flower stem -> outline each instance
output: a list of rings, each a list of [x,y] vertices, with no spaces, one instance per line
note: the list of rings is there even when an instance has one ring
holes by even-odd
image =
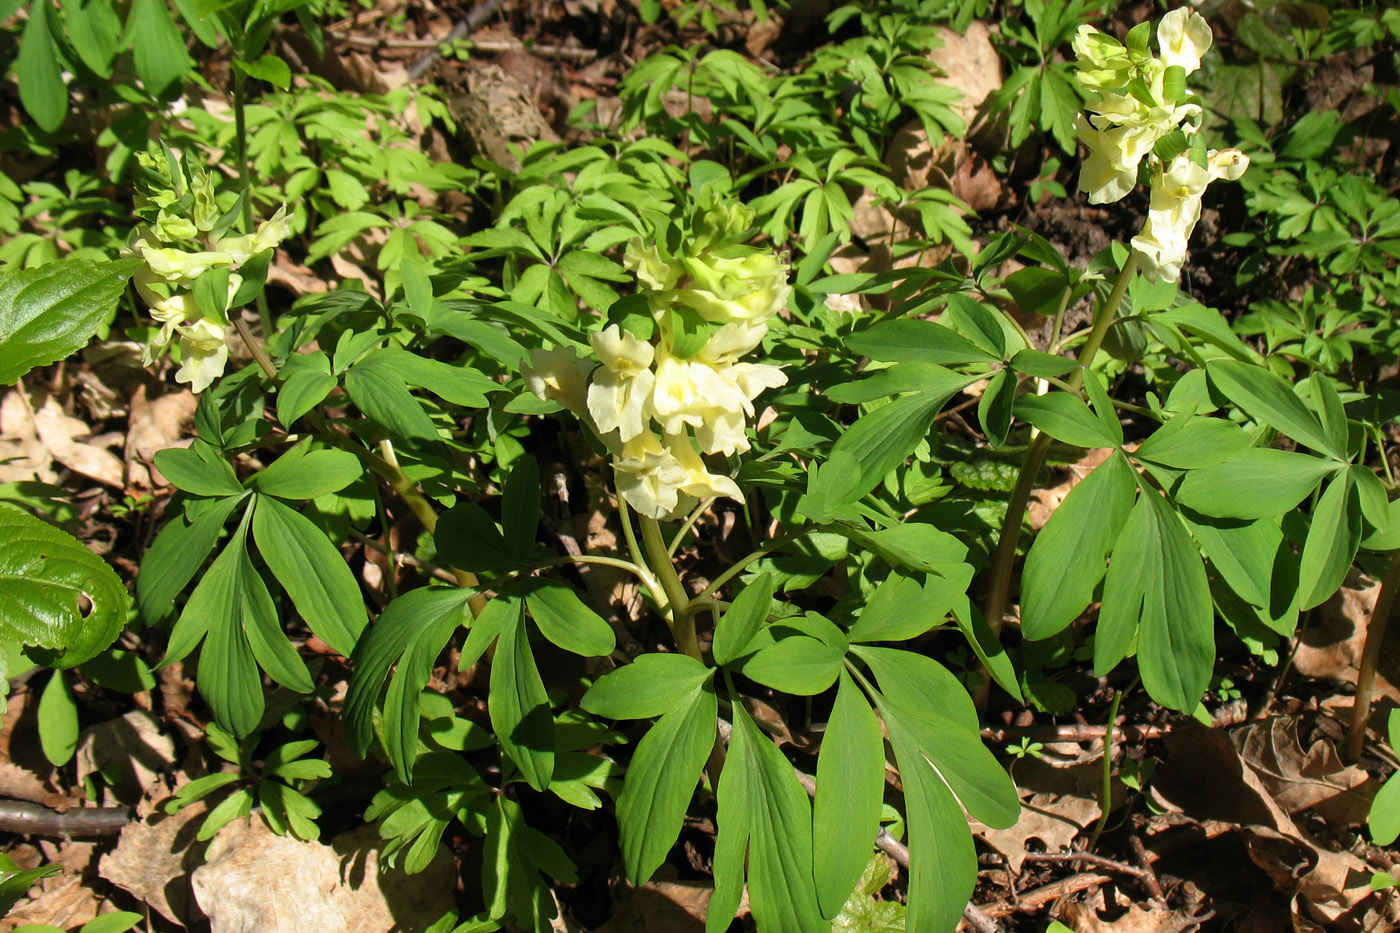
[[[669,555],[664,537],[658,522],[653,518],[640,516],[642,536],[651,570],[655,575],[666,594],[668,605],[667,611],[678,648],[687,655],[703,662],[693,617],[688,610],[690,602]]]
[[[1084,851],[1092,853],[1107,823],[1112,805],[1113,745],[1116,720],[1125,689],[1116,692],[1111,704],[1105,729],[1102,776],[1101,801],[1101,813],[1095,824]]]
[[[1010,586],[1011,575],[1027,504],[1037,477],[1046,460],[1053,439],[1043,433],[1036,436],[1029,447],[1008,503],[992,565],[992,572],[983,611],[985,618],[994,633],[999,633],[1003,625]],[[1092,328],[1077,357],[1079,365],[1066,380],[1068,389],[1077,393],[1082,388],[1085,371],[1093,362],[1136,270],[1136,257],[1130,254],[1121,271],[1110,294],[1100,305],[1095,316]]]
[[[1361,757],[1372,706],[1374,680],[1379,661],[1381,648],[1395,599],[1397,586],[1400,586],[1400,550],[1392,554],[1374,606],[1366,633],[1350,727],[1345,748],[1345,759],[1353,763]]]

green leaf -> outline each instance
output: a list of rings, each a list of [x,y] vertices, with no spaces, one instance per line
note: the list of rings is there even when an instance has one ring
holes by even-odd
[[[0,503],[0,636],[43,649],[41,663],[64,670],[89,660],[110,645],[124,627],[130,602],[128,593],[113,569],[74,537],[17,508]]]
[[[84,260],[65,259],[32,269],[0,271],[0,384],[12,384],[36,366],[45,365],[67,357],[83,348],[104,323],[110,320],[125,289],[133,264],[129,261],[95,263]],[[42,15],[29,17],[29,25],[46,18]],[[46,4],[34,4],[34,9],[46,9]],[[25,80],[21,71],[21,87]]]
[[[846,339],[846,346],[851,352],[869,357],[874,360],[894,362],[922,362],[942,365],[1000,361],[1000,356],[988,352],[950,328],[941,324],[922,320],[900,319],[880,323],[852,335]]]
[[[767,620],[771,607],[775,584],[771,573],[763,573],[753,579],[736,598],[716,624],[712,649],[716,664],[723,666],[732,664],[745,653],[750,643]]]
[[[1347,460],[1345,444],[1337,445],[1303,402],[1283,379],[1267,369],[1233,360],[1212,360],[1206,369],[1210,380],[1228,398],[1252,418],[1270,426],[1299,442],[1338,461]]]
[[[265,81],[280,90],[286,90],[290,87],[291,73],[288,64],[278,56],[271,54],[264,54],[255,61],[247,62],[236,59],[234,63],[237,68],[254,79]]]
[[[1376,794],[1373,800],[1367,822],[1373,842],[1379,846],[1389,846],[1400,834],[1400,781],[1393,774]]]
[[[1019,398],[1015,404],[1015,415],[1057,440],[1081,448],[1118,447],[1122,442],[1121,432],[1116,434],[1106,427],[1082,400],[1066,392],[1055,391],[1043,396],[1030,395]]]
[[[1256,519],[1277,516],[1289,511],[1310,494],[1325,476],[1337,470],[1337,464],[1303,453],[1264,448],[1248,448],[1230,460],[1188,473],[1177,491],[1177,500],[1191,509],[1207,515],[1225,518]]]
[[[253,518],[253,533],[262,557],[311,629],[336,652],[348,658],[367,622],[365,606],[358,585],[345,560],[320,529],[308,519],[278,500],[260,494]]]
[[[40,742],[45,758],[56,767],[65,765],[74,755],[79,735],[78,708],[71,688],[63,671],[55,670],[50,677],[40,698],[37,713]]]
[[[411,780],[420,718],[417,696],[431,675],[431,667],[455,629],[469,621],[468,602],[474,591],[450,587],[426,587],[410,591],[391,602],[367,630],[351,657],[353,672],[345,700],[344,715],[347,741],[353,753],[362,758],[370,747],[376,706],[391,668],[405,656],[409,659],[400,663],[394,681],[405,678],[396,707],[398,716],[385,718],[386,748],[401,779]],[[412,704],[404,700],[416,682],[417,686]]]
[[[836,917],[861,876],[870,857],[874,837],[878,831],[884,791],[884,756],[880,725],[865,698],[844,670],[840,675],[839,688],[822,741],[817,770],[817,792],[814,799],[813,828],[813,852],[822,854],[814,863],[814,877],[819,905],[824,916]]]
[[[246,539],[248,520],[246,514],[242,524],[206,573],[190,598],[171,637],[166,663],[170,663],[189,653],[202,637],[204,642],[198,666],[197,685],[213,712],[217,723],[237,737],[247,736],[259,725],[264,708],[263,683],[242,619],[244,615],[242,565],[247,562]]]
[[[1134,472],[1121,455],[1112,455],[1073,488],[1038,534],[1027,555],[1022,576],[1022,635],[1029,640],[1047,639],[1067,627],[1092,601],[1095,589],[1107,570],[1106,561],[1132,508],[1135,490]]]
[[[943,573],[952,572],[948,564],[961,564],[967,554],[967,547],[955,537],[925,522],[912,521],[873,531],[845,524],[833,525],[832,530],[873,551],[893,568],[900,568],[917,572]]]
[[[110,78],[112,61],[117,51],[122,28],[120,20],[108,0],[61,0],[65,33],[84,64],[96,74],[104,78]]]
[[[1006,354],[1005,333],[995,312],[969,295],[962,293],[954,293],[947,296],[946,316],[960,332],[964,333],[982,350],[998,361],[1004,359]]]
[[[401,374],[393,367],[383,363],[381,357],[369,356],[357,363],[344,374],[345,389],[356,406],[372,421],[398,438],[419,440],[437,448],[441,443],[437,428],[420,403],[414,398]]]
[[[1033,266],[1018,270],[1006,278],[1003,284],[1016,302],[1022,313],[1051,317],[1057,312],[1068,288],[1064,274],[1056,270]],[[1075,361],[1057,357],[1073,368]],[[1013,356],[1012,365],[1020,369]],[[1065,370],[1051,375],[1058,375],[1069,370]]]
[[[14,63],[21,101],[26,111],[45,132],[54,133],[61,127],[68,110],[68,93],[54,46],[52,14],[50,3],[37,2],[30,4],[30,13],[20,40],[19,52]],[[15,376],[5,376],[5,368],[0,368],[0,383],[14,381]],[[8,343],[0,323],[0,346]],[[0,279],[0,297],[4,290],[4,279]],[[9,362],[5,357],[0,357],[0,366]],[[4,321],[0,309],[0,322]]]
[[[1014,371],[1038,378],[1053,378],[1062,376],[1076,368],[1079,364],[1075,360],[1032,349],[1023,349],[1012,356],[1008,364]]]
[[[168,481],[183,491],[199,496],[238,496],[244,491],[233,468],[219,451],[204,441],[197,439],[189,448],[168,448],[158,451],[154,457],[155,465]]]
[[[661,717],[638,743],[616,804],[624,864],[629,880],[638,887],[648,881],[663,861],[677,839],[701,771],[714,746],[716,738],[717,697],[707,681],[696,684]]]
[[[616,647],[616,637],[608,623],[583,604],[576,592],[568,585],[539,580],[537,585],[527,590],[526,601],[531,615],[546,639],[564,650],[586,657],[599,657],[609,655]]]
[[[519,562],[513,559],[508,551],[503,536],[487,513],[477,504],[464,501],[441,515],[433,535],[439,557],[453,567],[474,572],[485,571],[500,571],[514,568]]]
[[[540,497],[539,466],[535,459],[527,454],[516,460],[504,485],[502,497],[502,525],[504,529],[506,551],[515,561],[523,563],[529,559],[534,549],[540,514]]]
[[[835,682],[840,670],[844,651],[807,634],[791,628],[784,622],[776,622],[765,632],[775,639],[747,658],[738,667],[749,678],[779,691],[800,696],[813,696],[826,690]]]
[[[173,612],[175,599],[194,576],[212,551],[226,521],[237,505],[246,500],[244,495],[210,500],[188,500],[178,516],[168,521],[143,559],[137,579],[137,600],[142,616],[149,622],[156,622]]]
[[[713,675],[713,670],[686,655],[650,653],[639,656],[631,663],[605,674],[593,684],[580,701],[580,706],[593,714],[613,719],[637,719],[658,716],[679,707],[680,703]]]
[[[1361,539],[1361,516],[1354,482],[1350,471],[1339,471],[1319,497],[1301,556],[1299,571],[1298,589],[1300,596],[1299,608],[1304,611],[1321,604],[1340,587],[1355,557]]]
[[[276,682],[289,689],[302,694],[312,694],[316,688],[307,668],[281,627],[275,606],[265,583],[253,566],[245,548],[240,550],[237,570],[238,576],[238,601],[242,624],[254,657],[262,669]]]
[[[555,750],[555,728],[549,700],[529,645],[528,628],[521,613],[511,627],[501,633],[491,671],[488,705],[492,726],[504,752],[516,763],[526,781],[541,793],[547,789],[553,773]]]
[[[182,37],[173,22],[163,0],[133,0],[127,20],[124,45],[129,45],[133,50],[137,72],[146,90],[155,98],[165,100],[173,99],[178,91],[179,80],[192,68]]]
[[[743,852],[747,848],[747,878],[751,910],[758,928],[779,933],[807,933],[824,927],[817,901],[813,873],[811,807],[789,761],[759,731],[741,705],[735,703],[730,746],[717,793],[719,834],[714,865],[716,893],[711,899],[706,926],[708,933],[726,929],[735,911],[744,876]]]
[[[987,623],[980,610],[973,606],[969,597],[964,593],[953,608],[953,618],[976,656],[996,683],[1000,686],[1018,703],[1024,702],[1016,670],[1005,648],[997,635]]]
[[[858,642],[903,641],[914,638],[943,623],[954,606],[965,593],[972,577],[973,567],[961,563],[946,575],[933,574],[909,576],[893,573],[879,585],[869,599],[861,615],[848,631],[849,640]]]
[[[353,453],[337,449],[310,450],[299,445],[286,453],[267,468],[249,477],[248,486],[263,494],[289,500],[307,500],[338,491],[358,479],[365,471],[359,459]]]
[[[1095,643],[1095,669],[1102,677],[1122,659],[1136,631],[1139,669],[1148,694],[1161,705],[1187,712],[1195,709],[1208,683],[1215,659],[1214,614],[1204,564],[1180,520],[1162,496],[1145,487],[1113,548],[1112,560],[1105,581]]]
[[[1011,425],[1013,406],[1019,384],[1012,370],[1003,370],[994,375],[980,397],[977,411],[979,421],[991,447],[996,448],[1004,444]]]
[[[138,925],[144,918],[142,914],[130,911],[116,911],[100,915],[83,925],[80,933],[125,933]]]
[[[1223,462],[1241,454],[1251,445],[1249,435],[1241,427],[1221,418],[1198,417],[1189,411],[1178,414],[1142,442],[1132,456],[1138,460],[1159,464],[1173,469],[1198,470]]]
[[[253,794],[248,788],[239,788],[213,808],[204,818],[196,835],[196,841],[205,841],[212,838],[225,826],[237,819],[246,818],[251,812],[253,801]]]
[[[339,383],[338,378],[330,373],[330,361],[323,351],[317,350],[312,353],[293,355],[282,368],[283,381],[277,391],[276,407],[278,420],[287,427],[320,404]]]

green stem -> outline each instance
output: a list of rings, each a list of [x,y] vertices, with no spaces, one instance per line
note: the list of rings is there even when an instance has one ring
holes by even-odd
[[[1036,479],[1047,458],[1052,439],[1043,433],[1036,436],[1029,447],[1008,503],[992,565],[992,572],[984,609],[984,617],[994,633],[999,633],[1003,625],[1015,555],[1018,549],[1021,526]],[[1109,296],[1100,304],[1090,333],[1077,356],[1079,365],[1066,380],[1068,389],[1077,393],[1082,388],[1085,369],[1091,366],[1109,327],[1114,321],[1118,308],[1136,270],[1136,257],[1130,254]]]
[[[1372,705],[1374,680],[1378,666],[1382,645],[1395,599],[1397,587],[1400,583],[1400,550],[1393,553],[1381,584],[1367,630],[1359,672],[1351,722],[1345,748],[1346,760],[1354,762],[1360,758],[1364,745]]]
[[[667,549],[667,555],[673,556],[686,535],[714,501],[713,496],[700,501],[687,517],[672,539]]]
[[[751,564],[800,536],[800,533],[775,538],[751,552],[739,561],[724,571],[706,586],[694,599],[700,599],[710,597],[732,579],[739,574]]]
[[[1084,851],[1092,853],[1106,825],[1111,810],[1112,798],[1112,777],[1113,769],[1112,762],[1115,725],[1121,701],[1126,690],[1121,690],[1116,692],[1111,704],[1105,729],[1101,794],[1101,811]]]
[[[699,648],[694,619],[688,611],[690,602],[668,553],[666,543],[659,524],[655,519],[643,515],[640,520],[643,541],[651,571],[655,574],[667,597],[669,617],[678,648],[693,659],[704,661]]]
[[[241,189],[242,210],[241,214],[243,233],[253,233],[253,222],[251,174],[247,148],[246,99],[246,77],[235,61],[233,69],[233,100],[235,123],[235,153]],[[256,301],[262,332],[265,338],[272,334],[272,322],[265,294],[261,289],[257,296]]]

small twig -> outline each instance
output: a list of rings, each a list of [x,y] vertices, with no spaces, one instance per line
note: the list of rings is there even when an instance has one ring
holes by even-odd
[[[1351,722],[1345,746],[1345,759],[1354,763],[1360,758],[1364,745],[1372,705],[1374,680],[1386,631],[1400,580],[1400,550],[1392,555],[1380,588],[1368,625],[1359,672]]]
[[[131,821],[130,807],[76,808],[61,812],[34,803],[0,798],[0,830],[21,835],[81,837],[111,835],[118,833]]]
[[[392,561],[425,571],[437,578],[455,584],[459,581],[450,571],[438,565],[418,559],[414,555],[388,548],[378,541],[360,532],[356,529],[351,528],[348,535],[361,544],[389,557]]]
[[[1024,857],[1024,861],[1056,863],[1081,863],[1131,876],[1146,882],[1150,873],[1145,869],[1106,857],[1087,852],[1074,852],[1070,853],[1027,853]]]
[[[978,933],[1000,933],[1002,928],[996,921],[971,902],[964,906],[963,919],[969,928]]]
[[[1015,902],[1005,901],[998,902],[984,906],[984,911],[989,917],[998,918],[1024,911],[1029,912],[1034,911],[1058,899],[1092,887],[1114,881],[1113,876],[1099,873],[1079,873],[1021,894]]]
[[[408,71],[408,79],[414,81],[419,80],[440,56],[439,48],[445,44],[449,45],[458,39],[468,36],[485,23],[488,18],[494,14],[499,4],[499,0],[485,0],[482,3],[470,10],[465,18],[457,22],[447,36],[413,64]]]
[[[1159,880],[1152,866],[1152,859],[1141,838],[1134,833],[1130,838],[1130,844],[1136,860],[1144,873],[1143,880],[1151,896],[1158,901],[1165,902],[1165,896]]]

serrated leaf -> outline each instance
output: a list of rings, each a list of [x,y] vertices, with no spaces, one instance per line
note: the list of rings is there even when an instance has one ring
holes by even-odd
[[[91,658],[111,644],[125,625],[129,601],[127,591],[111,567],[71,535],[17,508],[0,503],[0,630],[7,639],[44,649],[44,663],[60,669],[72,668]]]
[[[114,313],[134,264],[129,261],[94,263],[84,260],[66,259],[36,268],[0,271],[0,384],[12,384],[36,366],[47,365],[79,351]],[[29,23],[43,20],[45,16],[31,16]]]

